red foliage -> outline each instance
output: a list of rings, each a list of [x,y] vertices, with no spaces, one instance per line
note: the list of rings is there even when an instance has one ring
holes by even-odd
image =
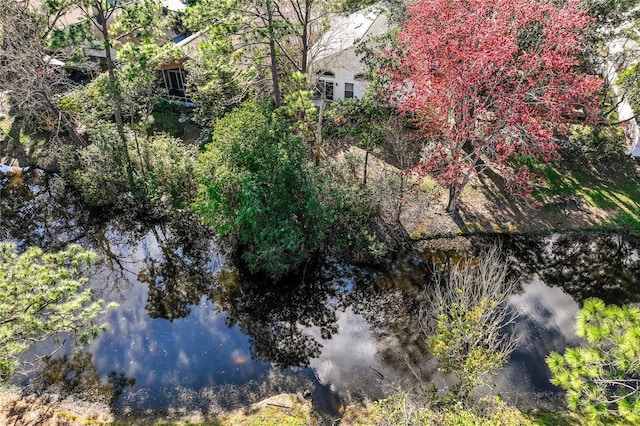
[[[583,50],[583,32],[591,20],[583,11],[578,10],[576,1],[569,1],[560,9],[550,0],[419,0],[408,6],[409,18],[403,24],[398,36],[403,51],[396,59],[397,67],[383,70],[392,82],[388,90],[401,111],[415,114],[428,144],[423,160],[418,167],[418,173],[432,174],[444,185],[448,186],[455,201],[471,176],[489,166],[500,172],[509,181],[511,177],[516,179],[515,185],[506,185],[525,195],[531,188],[522,181],[528,172],[510,170],[509,161],[514,154],[538,156],[546,161],[556,157],[558,149],[553,137],[562,132],[566,123],[590,116],[597,110],[598,101],[596,95],[602,84],[600,79],[579,73],[578,59]]]

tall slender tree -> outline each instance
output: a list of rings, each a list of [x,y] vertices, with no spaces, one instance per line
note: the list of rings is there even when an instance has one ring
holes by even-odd
[[[130,189],[135,192],[135,181],[133,167],[127,147],[126,134],[123,117],[122,105],[123,103],[115,68],[113,57],[113,41],[110,33],[109,28],[115,17],[117,12],[122,9],[124,1],[120,0],[75,0],[74,5],[78,7],[83,11],[85,16],[99,33],[101,37],[105,55],[105,60],[109,81],[108,87],[110,92],[114,109],[114,118],[116,122],[119,137],[118,146],[118,151],[124,164]]]
[[[307,74],[312,56],[312,48],[325,27],[325,19],[331,10],[333,2],[326,0],[232,0],[225,2],[214,0],[198,0],[194,6],[188,9],[186,23],[194,29],[205,30],[213,37],[232,38],[235,52],[242,52],[251,61],[251,65],[264,70],[261,74],[268,76],[271,95],[277,108],[282,105],[282,77],[296,71]],[[266,64],[263,68],[263,60]]]

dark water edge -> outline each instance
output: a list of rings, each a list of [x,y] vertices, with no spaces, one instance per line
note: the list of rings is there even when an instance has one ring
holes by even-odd
[[[119,303],[119,308],[106,314],[107,331],[88,347],[81,376],[113,385],[102,398],[109,400],[119,390],[113,406],[119,412],[154,410],[167,412],[198,411],[207,414],[250,404],[277,392],[300,392],[312,398],[315,409],[330,418],[338,417],[342,405],[383,397],[400,385],[415,384],[416,371],[424,382],[444,387],[450,379],[438,372],[429,357],[417,323],[421,292],[431,284],[432,265],[461,255],[457,250],[401,252],[375,265],[349,265],[326,258],[300,275],[275,285],[242,274],[227,258],[212,234],[187,212],[164,222],[139,221],[135,216],[87,209],[73,192],[66,191],[61,180],[54,175],[34,171],[2,178],[0,238],[15,241],[22,247],[33,245],[56,251],[73,242],[95,250],[102,258],[95,269],[91,284],[102,298]],[[471,237],[471,252],[478,253],[488,244],[500,244],[513,263],[513,273],[522,276],[522,288],[510,301],[521,312],[515,330],[522,344],[514,353],[506,370],[498,375],[496,391],[521,408],[556,408],[564,406],[563,396],[548,381],[549,372],[543,360],[550,352],[581,343],[574,334],[574,319],[581,302],[589,297],[600,297],[608,303],[638,303],[640,299],[640,241],[634,236],[585,232],[547,236],[491,235]],[[124,386],[123,379],[136,379],[133,387]]]

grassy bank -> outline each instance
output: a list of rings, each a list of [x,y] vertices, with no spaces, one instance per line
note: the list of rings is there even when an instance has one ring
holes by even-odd
[[[537,167],[541,180],[541,184],[530,200],[514,199],[505,192],[500,178],[490,172],[474,178],[463,192],[457,214],[450,215],[445,212],[446,192],[443,188],[433,190],[433,184],[427,186],[432,200],[418,212],[410,203],[404,209],[403,224],[413,239],[422,239],[443,236],[466,235],[476,233],[543,233],[567,230],[599,230],[629,232],[640,235],[640,169],[634,160],[622,157],[617,161],[597,164],[576,164],[567,162]]]
[[[367,407],[351,407],[346,413],[341,424],[353,426],[380,425],[388,426],[395,425],[438,426],[442,425],[473,426],[479,425],[488,426],[566,426],[599,425],[604,424],[616,426],[622,426],[627,424],[620,419],[613,417],[605,418],[605,423],[592,421],[576,413],[539,411],[524,412],[508,405],[497,397],[482,400],[476,405],[472,407],[466,407],[461,404],[440,408],[431,408],[414,402],[404,396],[400,397],[396,396],[376,403]]]
[[[639,169],[632,160],[624,159],[623,161],[599,167],[587,166],[579,170],[547,166],[544,174],[549,186],[548,193],[570,200],[576,200],[583,208],[594,209],[609,212],[608,218],[597,226],[606,229],[620,229],[635,233],[640,235],[640,181],[638,177]]]

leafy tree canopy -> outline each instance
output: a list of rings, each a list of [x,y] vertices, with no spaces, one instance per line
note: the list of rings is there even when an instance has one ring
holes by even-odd
[[[551,159],[558,148],[553,138],[566,122],[583,118],[597,108],[597,98],[593,95],[600,86],[599,80],[579,72],[579,58],[583,51],[584,31],[592,20],[571,1],[559,8],[554,2],[519,0],[419,0],[407,6],[410,16],[402,25],[398,37],[402,49],[381,52],[388,65],[383,71],[390,77],[389,94],[403,111],[414,114],[428,142],[419,171],[435,175],[441,183],[449,188],[450,198],[447,210],[455,211],[458,198],[471,177],[491,166],[507,180],[507,190],[525,196],[530,190],[531,175],[526,168],[515,170],[508,161],[516,154],[537,155],[546,160]]]

